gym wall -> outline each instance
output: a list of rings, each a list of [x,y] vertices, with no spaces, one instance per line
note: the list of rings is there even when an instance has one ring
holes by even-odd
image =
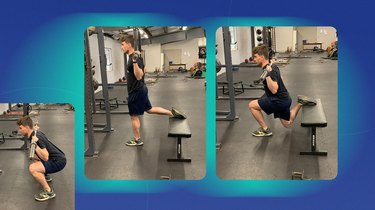
[[[300,51],[303,49],[303,44],[302,46],[303,40],[307,40],[308,43],[312,43],[317,42],[317,38],[316,27],[296,27],[297,33],[297,50]],[[313,48],[313,46],[310,47]]]
[[[200,60],[198,56],[198,53],[199,39],[191,39],[193,40],[181,41],[183,42],[178,42],[167,44],[161,46],[161,51],[172,49],[181,49],[181,63],[186,64],[186,68],[188,69],[194,65],[194,63]]]
[[[252,54],[251,32],[250,27],[235,27],[236,32],[237,36],[237,46],[238,46],[237,50],[235,50],[231,51],[232,59],[232,64],[238,64],[243,63],[245,59],[250,57]],[[216,32],[216,40],[217,48],[218,52],[216,57],[219,59],[222,64],[225,64],[224,52],[223,43],[223,39],[222,28],[220,27]]]
[[[145,50],[146,55],[145,59],[147,63],[146,64],[146,72],[153,72],[156,67],[162,69],[161,57],[161,53],[165,50],[181,50],[181,63],[185,63],[187,68],[189,68],[194,65],[195,62],[199,60],[204,61],[198,58],[198,46],[205,44],[205,38],[199,38],[190,40],[172,43],[163,45],[159,44],[154,44],[141,46],[143,50]],[[166,67],[167,69],[167,64]]]
[[[237,32],[237,46],[238,46],[237,50],[232,51],[232,63],[234,64],[238,64],[243,63],[245,59],[250,57],[252,55],[251,42],[251,32],[250,27],[235,27],[235,29]]]
[[[107,37],[104,37],[105,48],[110,48],[112,53],[112,69],[111,71],[107,71],[107,75],[108,83],[113,83],[117,81],[124,76],[125,76],[124,67],[124,54],[121,49],[121,46],[119,42]],[[99,83],[103,83],[101,81],[100,64],[99,59],[98,42],[98,39],[96,34],[94,34],[90,36],[90,50],[92,62],[92,65],[95,65],[95,73],[94,77]],[[99,86],[99,88],[94,92],[97,92],[101,90],[101,86]]]
[[[298,42],[297,43],[298,47],[298,51],[301,51],[303,48],[302,44],[303,40],[307,40],[308,43],[318,42],[322,43],[322,48],[325,49],[329,46],[331,42],[336,40],[336,30],[332,27],[297,27],[297,38]],[[313,48],[315,46],[312,46],[307,49]]]
[[[1,115],[4,111],[8,110],[8,104],[6,103],[0,103],[0,113]]]
[[[223,65],[225,63],[224,56],[223,39],[222,29],[221,27],[217,29],[216,34],[216,46],[217,44],[216,48],[217,52],[216,57]],[[221,69],[220,73],[223,72],[224,67],[223,69],[222,67],[222,71]]]
[[[145,68],[146,72],[154,72],[155,70],[155,68],[157,68],[161,69],[161,45],[159,44],[153,44],[149,45],[146,45],[142,46],[142,50],[146,51],[145,52],[146,67]]]
[[[288,47],[291,48],[293,48],[293,28],[295,27],[275,27],[275,31],[276,37],[275,35],[276,41],[276,47],[275,51],[278,52],[283,52],[287,51]]]
[[[317,40],[318,42],[322,42],[322,47],[324,50],[327,49],[328,46],[330,46],[330,43],[337,40],[336,35],[336,29],[332,27],[317,27]]]

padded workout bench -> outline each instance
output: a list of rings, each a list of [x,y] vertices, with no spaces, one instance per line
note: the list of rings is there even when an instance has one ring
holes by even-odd
[[[191,158],[182,158],[182,146],[181,142],[182,138],[190,138],[192,134],[191,133],[190,128],[188,124],[188,120],[186,119],[182,119],[170,118],[169,121],[169,128],[168,137],[177,137],[177,158],[170,158],[166,160],[169,162],[191,162]]]
[[[326,117],[324,113],[323,107],[320,99],[316,99],[316,103],[318,103],[314,106],[306,106],[302,107],[302,119],[301,126],[304,127],[311,127],[311,151],[300,152],[300,155],[308,155],[323,156],[327,156],[327,152],[325,151],[318,151],[316,148],[316,128],[319,127],[327,127],[327,122]]]

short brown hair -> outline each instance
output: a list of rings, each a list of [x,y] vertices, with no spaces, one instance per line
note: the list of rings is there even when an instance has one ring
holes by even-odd
[[[17,125],[19,126],[23,125],[21,126],[28,126],[31,130],[33,127],[33,122],[31,118],[32,117],[26,116],[25,116],[21,118],[17,121]]]
[[[133,36],[127,35],[129,36],[123,36],[120,38],[121,44],[123,42],[130,43],[133,48],[134,48],[134,40]]]
[[[263,44],[262,44],[258,46],[253,49],[253,54],[257,54],[261,56],[264,56],[266,60],[267,59],[268,61],[269,57],[269,50],[267,46]]]

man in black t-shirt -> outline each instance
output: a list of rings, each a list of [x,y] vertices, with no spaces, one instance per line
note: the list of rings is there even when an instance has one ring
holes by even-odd
[[[29,140],[31,144],[35,144],[35,151],[34,158],[33,162],[29,165],[29,172],[42,187],[44,190],[34,196],[37,201],[43,201],[51,199],[55,197],[56,195],[53,190],[48,184],[46,179],[45,174],[55,173],[62,170],[66,164],[66,158],[64,153],[57,147],[53,143],[49,141],[45,134],[39,131],[33,129],[33,123],[32,119],[28,116],[24,116],[17,121],[17,125],[19,126],[20,133],[24,136]]]
[[[279,68],[275,64],[270,64],[269,59],[269,50],[266,45],[261,45],[253,48],[254,61],[259,65],[265,70],[267,71],[267,75],[263,81],[265,93],[260,99],[251,101],[249,104],[249,108],[252,114],[257,121],[261,127],[257,130],[252,132],[253,136],[261,137],[265,136],[269,136],[273,135],[263,117],[262,110],[268,115],[273,113],[275,118],[279,118],[283,126],[287,128],[291,127],[301,107],[305,105],[316,105],[315,100],[309,98],[305,96],[298,96],[298,102],[290,111],[290,108],[292,101],[286,88],[283,82]]]
[[[152,106],[148,97],[148,90],[145,84],[144,79],[144,65],[143,60],[140,56],[139,52],[136,52],[134,48],[134,38],[131,36],[125,36],[120,38],[122,51],[129,56],[128,64],[126,68],[126,74],[128,94],[128,106],[132,124],[132,128],[134,137],[125,144],[128,146],[142,146],[143,142],[140,135],[140,116],[144,114],[144,110],[145,111],[150,114],[154,114],[165,115],[177,118],[184,119],[187,117],[183,113],[173,108],[170,110],[165,109],[161,107],[152,107]]]

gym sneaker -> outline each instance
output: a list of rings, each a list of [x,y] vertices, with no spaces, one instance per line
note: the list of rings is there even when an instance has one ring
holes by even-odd
[[[43,190],[39,193],[34,195],[35,200],[40,201],[44,201],[54,198],[56,195],[51,187],[51,192],[47,192]]]
[[[304,106],[312,106],[316,105],[316,100],[310,97],[302,95],[298,95],[298,103],[302,104]]]
[[[51,182],[52,181],[52,177],[48,174],[45,174],[45,178],[47,182]]]
[[[135,138],[132,139],[126,142],[126,145],[129,146],[142,146],[143,145],[143,141],[141,141],[141,139],[136,140]]]
[[[184,113],[179,111],[176,109],[172,107],[171,111],[173,115],[174,118],[182,119],[186,119],[187,117]]]
[[[265,131],[261,126],[260,128],[259,128],[255,131],[252,132],[252,135],[257,137],[261,137],[270,136],[272,135],[272,133],[268,127]]]

